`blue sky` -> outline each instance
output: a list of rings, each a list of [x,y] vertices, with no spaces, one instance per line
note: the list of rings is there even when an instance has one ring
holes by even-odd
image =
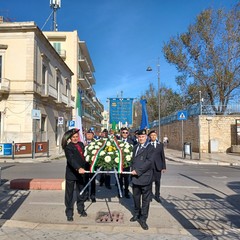
[[[123,90],[123,97],[129,97],[138,98],[148,87],[151,82],[157,87],[157,59],[160,58],[160,82],[164,85],[178,91],[175,81],[175,78],[178,74],[174,66],[167,63],[163,56],[162,49],[164,42],[168,41],[170,37],[185,32],[190,24],[193,24],[198,14],[205,9],[210,7],[217,8],[223,7],[228,9],[234,6],[239,0],[61,0],[62,6],[58,11],[57,15],[58,31],[70,31],[77,30],[79,35],[80,39],[86,41],[95,69],[96,84],[94,86],[97,96],[107,109],[106,98],[119,97]],[[52,11],[49,5],[49,0],[0,0],[0,14],[8,17],[15,21],[34,21],[41,28],[44,26],[44,32],[51,30],[52,22],[52,18],[44,25]],[[149,65],[153,68],[153,72],[147,72],[146,69]]]

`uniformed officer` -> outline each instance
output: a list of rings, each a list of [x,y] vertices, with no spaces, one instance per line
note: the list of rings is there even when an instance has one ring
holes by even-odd
[[[160,193],[160,188],[161,176],[162,172],[165,172],[166,168],[166,164],[164,151],[164,147],[163,143],[159,142],[157,139],[157,133],[154,129],[153,131],[150,131],[148,135],[150,139],[150,143],[154,146],[154,151],[153,156],[154,166],[153,168],[154,172],[154,176],[153,181],[155,184],[155,193],[154,197],[156,201],[160,203],[161,202]]]
[[[133,216],[130,220],[131,222],[138,221],[141,226],[144,230],[148,230],[148,226],[146,222],[148,216],[150,203],[152,195],[152,190],[153,168],[153,158],[152,160],[153,147],[147,140],[147,134],[145,129],[138,131],[138,144],[134,146],[133,151],[132,174],[132,187],[134,203],[134,212]]]

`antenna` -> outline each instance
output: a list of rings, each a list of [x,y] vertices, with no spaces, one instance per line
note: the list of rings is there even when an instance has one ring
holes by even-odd
[[[53,29],[51,30],[56,31],[58,31],[57,26],[58,28],[57,23],[57,10],[61,8],[61,0],[50,0],[50,6],[53,10]]]

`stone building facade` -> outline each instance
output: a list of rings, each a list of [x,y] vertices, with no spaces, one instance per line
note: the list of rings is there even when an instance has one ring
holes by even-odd
[[[71,94],[71,82],[73,73],[46,38],[34,22],[16,22],[12,23],[1,23],[0,26],[0,113],[0,143],[20,142],[43,141],[49,140],[50,148],[54,148],[60,143],[62,131],[68,130],[64,124],[60,129],[58,121],[61,116],[64,123],[72,119],[72,110],[75,106],[74,99]],[[33,112],[37,113],[38,110],[40,113],[38,120],[33,116]]]

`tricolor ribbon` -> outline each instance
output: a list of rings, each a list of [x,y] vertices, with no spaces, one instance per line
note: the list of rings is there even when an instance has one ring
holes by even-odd
[[[118,173],[122,173],[123,169],[123,155],[122,150],[119,145],[117,140],[115,139],[113,139],[114,144],[117,149],[117,150],[119,154],[118,170]]]
[[[107,141],[108,140],[104,140],[103,144],[96,152],[93,158],[92,163],[90,167],[90,172],[93,173],[96,165],[97,163],[98,157],[102,149],[103,150],[105,148]]]

